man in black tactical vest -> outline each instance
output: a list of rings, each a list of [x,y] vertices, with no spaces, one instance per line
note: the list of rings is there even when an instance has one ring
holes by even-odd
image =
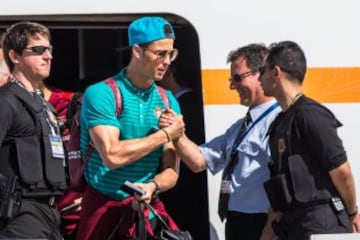
[[[260,68],[261,82],[265,95],[275,97],[283,110],[269,128],[269,145],[271,152],[272,161],[270,165],[271,178],[264,185],[273,211],[280,212],[281,216],[274,221],[270,217],[267,226],[272,226],[280,240],[309,240],[313,234],[347,233],[360,231],[360,218],[356,204],[355,183],[347,156],[342,141],[337,132],[337,128],[342,125],[331,111],[319,103],[303,94],[302,89],[307,67],[305,54],[299,45],[292,41],[284,41],[272,44],[263,66]],[[275,239],[271,235],[260,240]]]
[[[34,22],[19,22],[9,27],[6,31],[3,41],[4,57],[11,73],[9,82],[0,89],[0,100],[1,104],[0,121],[0,239],[49,239],[53,240],[62,239],[59,229],[60,221],[60,214],[54,207],[54,197],[62,194],[66,186],[66,181],[64,167],[64,151],[54,110],[36,93],[39,83],[49,76],[52,57],[52,47],[50,43],[50,32],[45,26]]]

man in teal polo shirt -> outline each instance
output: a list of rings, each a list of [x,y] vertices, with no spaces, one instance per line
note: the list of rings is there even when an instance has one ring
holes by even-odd
[[[85,178],[89,186],[86,191],[83,199],[81,217],[77,238],[82,240],[91,239],[107,239],[124,213],[129,195],[119,189],[126,180],[135,183],[147,193],[136,198],[150,202],[153,197],[161,191],[165,191],[174,186],[178,178],[178,171],[179,161],[176,156],[172,140],[177,139],[185,130],[180,116],[175,123],[164,129],[158,130],[158,117],[166,106],[154,81],[161,81],[170,63],[174,61],[178,53],[173,47],[175,36],[172,26],[165,19],[158,17],[142,17],[131,23],[128,30],[129,44],[132,53],[130,63],[114,77],[122,95],[122,114],[117,118],[115,114],[116,108],[114,93],[108,85],[102,81],[87,88],[83,97],[81,117],[81,150],[84,155],[91,141],[95,149],[88,161],[85,170]],[[170,91],[166,91],[169,102],[169,107],[179,114],[180,110],[178,103]],[[122,232],[123,235],[128,235],[131,230]]]

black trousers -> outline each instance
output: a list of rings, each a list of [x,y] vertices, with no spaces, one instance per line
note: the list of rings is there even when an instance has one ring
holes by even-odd
[[[2,220],[0,222],[0,239],[25,239],[30,238],[32,239],[61,240],[63,239],[60,232],[60,214],[56,209],[45,202],[40,202],[31,199],[21,200],[21,204],[14,207],[14,214],[12,218],[6,221]]]
[[[259,240],[261,234],[266,222],[267,214],[263,213],[245,213],[230,211],[228,211],[226,219],[225,230],[225,240]]]
[[[302,208],[295,209],[290,211],[284,212],[280,222],[280,225],[285,234],[285,240],[309,240],[312,234],[320,234],[343,233],[351,233],[351,225],[349,219],[345,210],[337,211],[334,208],[331,204],[322,204],[324,205],[319,205]]]

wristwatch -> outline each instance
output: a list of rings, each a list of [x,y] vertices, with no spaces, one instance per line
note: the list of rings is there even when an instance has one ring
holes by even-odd
[[[150,183],[154,183],[156,187],[155,192],[154,192],[152,197],[156,197],[160,192],[161,191],[159,186],[157,182],[153,179],[147,182]]]

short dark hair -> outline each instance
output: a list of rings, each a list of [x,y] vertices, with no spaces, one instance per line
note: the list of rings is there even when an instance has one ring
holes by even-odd
[[[4,57],[6,62],[9,67],[10,71],[12,72],[14,65],[9,57],[8,53],[9,55],[10,50],[14,50],[17,54],[21,55],[23,50],[27,47],[30,38],[36,36],[36,34],[41,34],[39,35],[47,36],[49,40],[51,39],[50,32],[48,28],[43,25],[39,23],[35,22],[25,21],[27,22],[19,22],[14,24],[7,28],[2,42],[3,46]]]
[[[241,57],[243,57],[246,61],[246,63],[250,70],[254,71],[258,71],[259,67],[261,67],[263,64],[265,58],[268,53],[268,49],[264,44],[260,43],[252,43],[254,44],[249,44],[232,51],[228,54],[227,60],[227,64],[234,61]]]
[[[280,42],[271,44],[269,53],[266,59],[266,63],[270,68],[274,68],[275,66],[279,66],[288,76],[290,80],[294,80],[302,83],[305,77],[307,67],[305,54],[301,48],[296,42],[290,41],[282,41]]]

